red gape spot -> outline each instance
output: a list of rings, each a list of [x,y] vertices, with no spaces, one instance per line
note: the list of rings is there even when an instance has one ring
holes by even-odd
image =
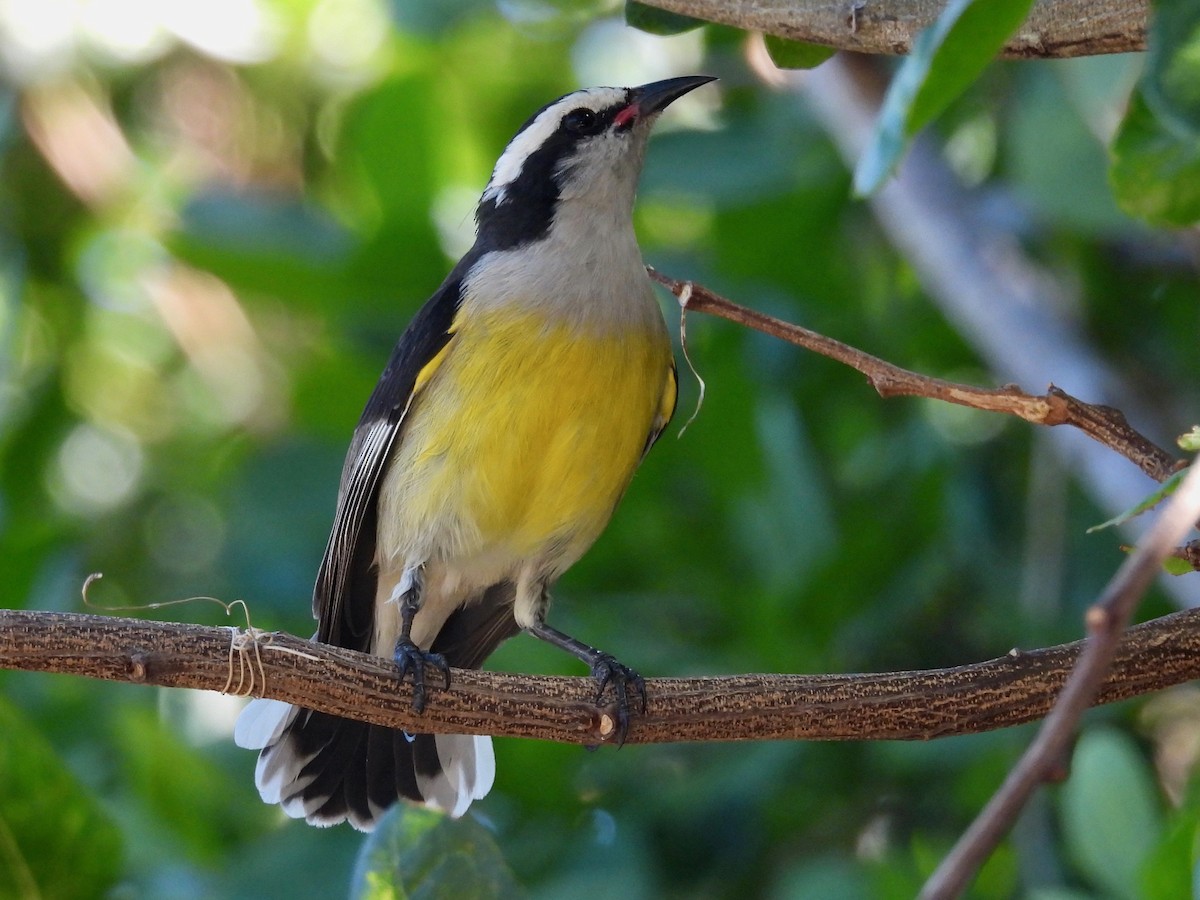
[[[631,104],[618,113],[614,118],[614,126],[619,128],[627,125],[631,125],[633,120],[636,119],[639,111],[637,104]]]

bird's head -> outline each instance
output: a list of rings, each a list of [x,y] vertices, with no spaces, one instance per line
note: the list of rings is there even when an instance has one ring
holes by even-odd
[[[607,210],[630,216],[647,140],[654,121],[665,107],[686,93],[715,79],[708,76],[684,76],[630,88],[598,87],[576,91],[551,102],[532,116],[514,136],[497,162],[476,212],[479,237],[494,249],[506,249],[535,241],[547,234],[562,203],[594,204],[597,214]]]

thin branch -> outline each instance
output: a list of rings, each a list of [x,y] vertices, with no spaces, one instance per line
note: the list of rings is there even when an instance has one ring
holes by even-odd
[[[379,658],[282,634],[81,614],[0,610],[0,668],[62,673],[143,684],[222,691],[275,698],[331,714],[412,731],[490,734],[596,745],[608,738],[611,707],[595,705],[591,679],[454,670],[450,691],[432,690],[432,702],[421,716],[411,710],[411,688],[398,682],[394,666]],[[1080,653],[1082,641],[1041,650],[1017,651],[990,661],[955,668],[897,673],[811,676],[763,675],[648,680],[648,714],[634,717],[627,740],[631,743],[783,739],[832,740],[919,740],[985,731],[1036,720],[1047,713]],[[1132,628],[1122,639],[1117,660],[1097,702],[1109,704],[1200,677],[1200,610],[1176,613]]]
[[[1000,381],[1039,386],[1052,382],[1067,387],[1074,395],[1121,408],[1143,433],[1169,437],[1191,414],[1185,404],[1162,392],[1152,400],[1133,391],[1129,379],[1092,346],[1071,311],[1081,302],[1075,287],[1032,256],[990,212],[989,192],[965,188],[945,161],[934,139],[918,137],[901,168],[868,203],[884,234],[915,272],[927,297]],[[785,86],[821,120],[849,166],[863,153],[878,114],[886,82],[872,59],[843,53],[810,73],[788,77]],[[1099,508],[1111,517],[1138,504],[1150,491],[1142,473],[1075,429],[1051,429],[1046,432],[1063,469],[1085,489]],[[1200,580],[1165,577],[1160,585],[1182,609],[1200,605]],[[1141,520],[1121,526],[1127,534],[1141,532]]]
[[[701,19],[786,38],[870,54],[908,54],[917,34],[932,23],[945,6],[944,0],[844,0],[830,3],[819,0],[642,0],[651,6]],[[1144,0],[1037,0],[1026,22],[1004,47],[1001,56],[1013,58],[1073,57],[1145,50],[1149,4]]]
[[[1030,395],[1012,384],[992,390],[959,384],[909,371],[826,336],[735,303],[694,282],[675,280],[648,267],[649,276],[675,294],[683,310],[707,313],[765,333],[833,359],[862,372],[881,397],[910,396],[930,398],[986,411],[1008,414],[1042,426],[1070,425],[1135,463],[1145,473],[1161,483],[1185,464],[1132,428],[1120,410],[1107,406],[1088,404],[1051,385],[1044,396]]]
[[[926,900],[941,900],[960,896],[974,874],[1003,838],[1030,797],[1052,769],[1062,760],[1082,712],[1091,704],[1122,639],[1122,633],[1146,590],[1161,570],[1161,565],[1200,515],[1200,466],[1194,466],[1134,551],[1117,572],[1085,617],[1090,637],[1063,691],[1036,737],[1002,785],[927,882],[920,896]]]

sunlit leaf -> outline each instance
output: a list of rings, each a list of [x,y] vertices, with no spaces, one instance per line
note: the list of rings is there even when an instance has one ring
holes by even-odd
[[[951,0],[936,21],[915,39],[910,54],[895,75],[887,93],[870,141],[856,169],[854,183],[856,194],[866,195],[876,190],[900,161],[912,137],[973,83],[1028,14],[1033,0]]]
[[[356,868],[351,896],[365,900],[378,900],[418,896],[424,898],[520,898],[525,893],[516,881],[489,830],[469,817],[453,819],[439,812],[400,804],[385,817],[363,846]]]
[[[1177,445],[1187,452],[1195,452],[1200,451],[1200,425],[1194,425],[1189,431],[1179,436],[1176,440]]]
[[[1167,575],[1179,576],[1194,573],[1195,569],[1189,561],[1174,556],[1168,556],[1163,563],[1163,568]]]
[[[352,266],[359,279],[390,306],[406,288],[423,299],[445,274],[446,265],[429,212],[439,187],[439,162],[446,152],[444,141],[445,118],[438,78],[429,73],[393,78],[358,96],[347,111],[338,149],[342,162],[341,173],[348,195],[353,197],[357,229],[365,238]]]
[[[814,68],[833,56],[837,52],[837,48],[812,43],[789,40],[772,35],[765,35],[764,42],[772,62],[781,69],[809,69]]]

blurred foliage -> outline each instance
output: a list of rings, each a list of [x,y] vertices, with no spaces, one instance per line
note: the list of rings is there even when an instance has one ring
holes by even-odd
[[[522,898],[525,894],[516,882],[489,830],[471,817],[452,819],[436,811],[401,805],[392,809],[365,841],[356,866],[352,895],[370,900],[415,896],[456,900]]]
[[[665,10],[634,0],[626,0],[623,6],[625,22],[629,25],[645,32],[662,36],[679,34],[704,25],[705,20]]]
[[[772,63],[781,69],[805,69],[814,68],[835,54],[835,48],[822,45],[784,39],[771,35],[764,35],[764,44]]]
[[[1200,221],[1200,8],[1186,0],[1160,0],[1155,4],[1145,76],[1132,100],[1114,147],[1113,181],[1116,194],[1126,209],[1158,225],[1183,226]]]
[[[30,896],[84,898],[100,895],[116,882],[121,866],[122,834],[92,796],[70,773],[41,734],[4,699],[0,697],[0,728],[5,737],[0,743],[0,782],[6,786],[0,797],[0,896]],[[64,866],[63,860],[73,860],[76,864]]]
[[[1034,0],[1004,0],[1000,2],[984,3],[973,0],[950,0],[934,21],[913,40],[911,50],[895,73],[881,107],[872,136],[855,169],[854,182],[856,192],[865,195],[876,192],[897,166],[913,137],[974,83],[1028,16]]]
[[[1075,749],[1070,777],[1062,790],[1062,826],[1068,851],[1080,868],[1106,896],[1133,898],[1144,896],[1138,876],[1151,851],[1161,840],[1163,827],[1159,801],[1150,775],[1137,749],[1128,738],[1104,729],[1097,729],[1084,735]],[[1186,896],[1189,879],[1185,877],[1167,896]]]
[[[583,83],[635,83],[692,71],[723,78],[673,107],[651,147],[636,219],[648,262],[933,376],[993,381],[856,201],[842,160],[799,100],[764,87],[750,69],[752,38],[712,25],[665,38],[627,29],[613,2],[338,0],[235,0],[0,3],[0,554],[8,606],[76,610],[85,574],[104,571],[90,598],[111,607],[202,595],[247,599],[255,625],[310,634],[308,591],[326,538],[345,443],[394,339],[470,240],[472,206],[504,142],[534,108]],[[408,813],[370,843],[349,829],[314,830],[260,804],[252,783],[254,758],[229,740],[237,700],[0,671],[0,895],[322,898],[347,894],[359,852],[363,891],[404,890],[389,859],[431,871],[464,851],[480,877],[536,897],[909,897],[1002,778],[1030,735],[1026,729],[935,742],[633,746],[614,752],[500,739],[497,786],[460,828]],[[655,447],[604,538],[561,582],[551,621],[653,676],[756,671],[843,672],[953,665],[1076,637],[1082,610],[1122,557],[1111,532],[1084,533],[1105,517],[1027,426],[908,400],[880,401],[854,373],[721,322],[691,317],[688,343],[709,395],[685,437]],[[1120,211],[1107,184],[1106,140],[1121,119],[1140,61],[1116,58],[992,65],[934,124],[958,177],[987,195],[1016,240],[1078,291],[1070,315],[1090,342],[1147,400],[1146,412],[1187,429],[1200,384],[1194,235],[1152,231]],[[1093,712],[1079,752],[1080,777],[1035,803],[972,889],[978,897],[1170,896],[1191,870],[1200,806],[1189,779],[1200,736],[1200,697],[1182,688],[1147,702]],[[505,670],[583,674],[564,654],[517,637],[488,664]],[[195,602],[151,614],[225,624],[217,607]],[[697,385],[684,377],[680,422],[691,413]],[[429,831],[441,846],[394,843]]]

